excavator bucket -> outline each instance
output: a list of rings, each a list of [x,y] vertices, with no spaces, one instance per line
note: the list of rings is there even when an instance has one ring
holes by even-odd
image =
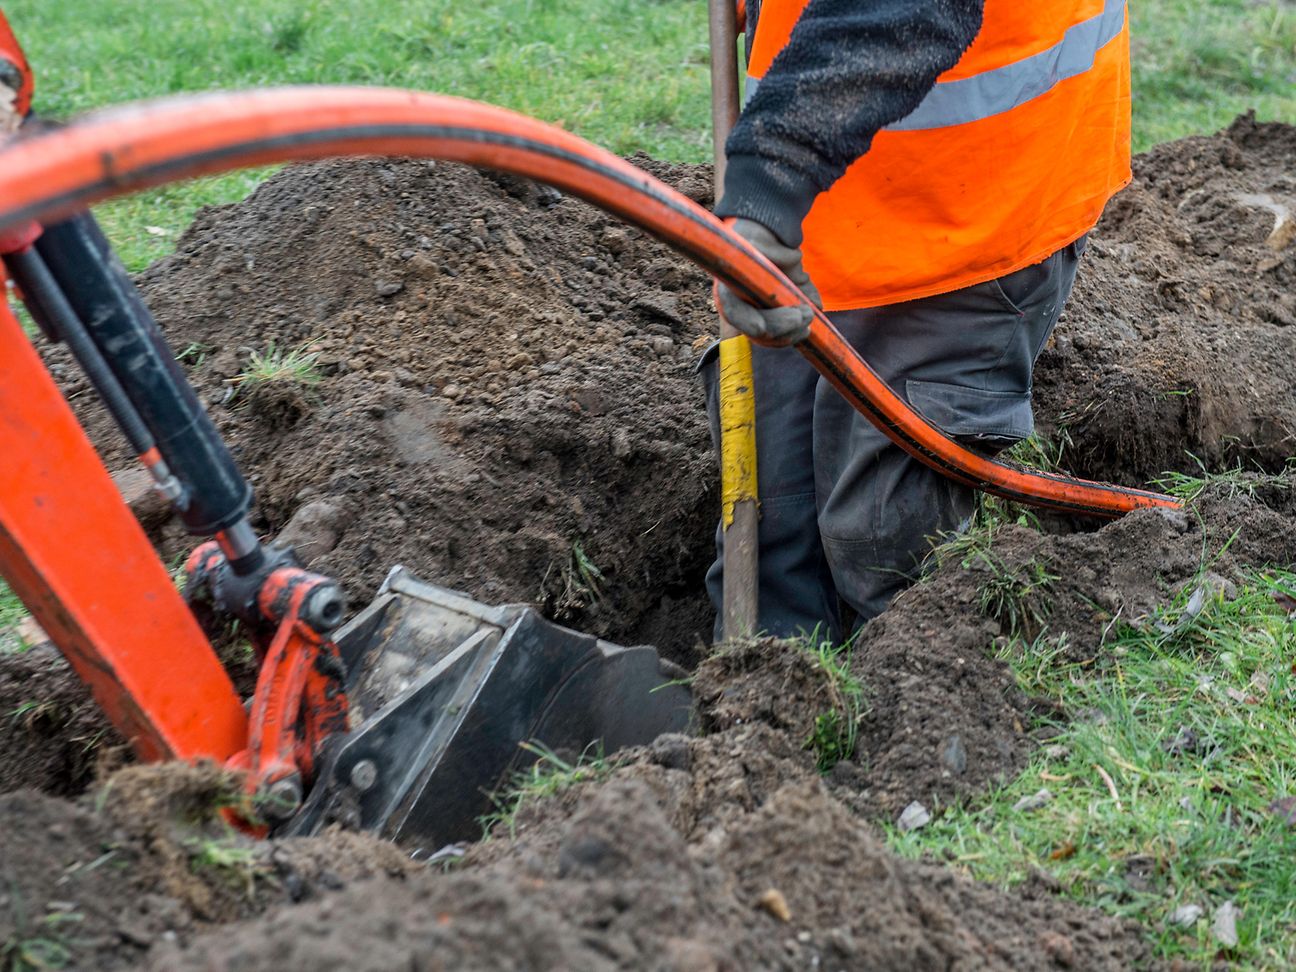
[[[608,753],[690,727],[691,699],[677,667],[660,659],[652,647],[622,647],[558,626],[526,606],[485,606],[457,592],[419,581],[403,567],[395,567],[372,603],[334,636],[348,672],[347,688],[353,728],[324,754],[316,781],[304,805],[283,829],[290,834],[307,834],[335,822],[429,849],[480,836],[480,819],[495,807],[491,798],[545,749],[574,757],[595,746]]]

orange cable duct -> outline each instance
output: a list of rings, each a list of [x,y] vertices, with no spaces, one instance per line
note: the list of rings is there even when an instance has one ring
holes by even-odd
[[[246,92],[185,96],[125,106],[89,115],[63,128],[25,133],[0,148],[0,233],[30,221],[49,222],[106,199],[180,179],[269,163],[344,155],[412,156],[456,161],[506,171],[544,182],[584,199],[653,234],[758,305],[769,307],[806,303],[804,295],[754,249],[711,214],[633,165],[567,132],[517,113],[464,99],[390,89],[330,87],[296,87]],[[1177,500],[1158,493],[1013,468],[972,453],[924,420],[861,359],[822,312],[816,312],[809,337],[795,346],[863,415],[908,453],[951,479],[1008,499],[1067,512],[1113,518],[1139,507],[1179,508]]]

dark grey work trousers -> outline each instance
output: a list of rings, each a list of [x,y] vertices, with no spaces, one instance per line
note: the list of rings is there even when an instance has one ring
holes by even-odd
[[[794,349],[753,347],[759,504],[759,630],[781,638],[817,631],[838,641],[883,610],[897,593],[916,580],[934,537],[965,527],[975,507],[975,491],[950,481],[909,456],[860,415]],[[936,296],[883,307],[829,314],[848,341],[889,385],[934,425],[980,453],[992,456],[1033,432],[1031,393],[1033,365],[1069,297],[1085,242],[1083,238],[1038,264],[992,281]],[[718,363],[713,350],[701,362],[714,438],[718,439]],[[717,530],[718,556],[706,579],[717,612],[721,605],[723,530]]]

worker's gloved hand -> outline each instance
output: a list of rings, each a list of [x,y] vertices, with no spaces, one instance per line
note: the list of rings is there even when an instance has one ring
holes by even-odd
[[[734,328],[750,337],[794,343],[807,337],[813,312],[804,306],[761,309],[749,304],[728,286],[720,283],[717,288],[717,299],[721,313]],[[764,225],[749,219],[737,218],[731,228],[749,242],[774,264],[819,307],[822,299],[804,269],[800,250],[786,246]]]

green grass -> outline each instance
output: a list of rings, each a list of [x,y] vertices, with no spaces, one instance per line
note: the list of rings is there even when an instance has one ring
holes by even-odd
[[[12,937],[0,943],[0,968],[6,972],[47,972],[71,967],[74,942],[70,941],[63,931],[63,927],[83,920],[83,916],[75,912],[56,912],[42,916],[33,922],[29,922],[19,906],[15,889],[13,906],[18,915],[18,928]]]
[[[0,630],[14,625],[28,614],[25,608],[14,592],[0,578]]]
[[[1024,882],[1037,869],[1054,876],[1070,898],[1143,923],[1159,954],[1208,969],[1220,948],[1210,935],[1211,915],[1227,900],[1241,909],[1238,948],[1223,953],[1244,968],[1286,969],[1296,958],[1296,810],[1274,802],[1296,796],[1296,621],[1277,600],[1296,593],[1296,573],[1255,572],[1238,592],[1194,598],[1190,589],[1159,617],[1114,630],[1097,669],[1065,663],[1056,641],[1013,639],[1002,652],[1026,691],[1061,701],[1077,719],[1052,726],[1057,735],[1016,780],[982,799],[950,809],[920,831],[890,834],[891,844],[907,856],[931,855],[980,879],[1006,886]],[[1170,928],[1166,921],[1177,907],[1198,904],[1206,914],[1189,928]],[[1053,799],[1038,810],[1014,810],[1015,804],[1045,787]]]
[[[805,742],[805,747],[815,753],[817,767],[821,773],[827,773],[840,761],[850,759],[855,755],[860,720],[865,712],[866,696],[864,685],[852,672],[851,665],[853,642],[842,646],[836,645],[830,640],[811,635],[795,644],[823,673],[829,689],[831,706],[816,716],[813,728]]]
[[[190,854],[189,865],[194,872],[214,875],[246,895],[248,900],[254,900],[257,879],[266,875],[267,871],[255,851],[242,836],[231,833],[224,837],[206,837],[192,841],[188,846]]]
[[[554,795],[580,783],[605,779],[616,765],[604,757],[602,750],[597,747],[581,754],[573,764],[539,743],[525,742],[520,747],[538,758],[528,769],[516,774],[510,786],[503,793],[493,797],[496,807],[495,812],[480,818],[484,839],[488,839],[498,831],[506,832],[511,839],[516,835],[517,819],[523,808],[540,799]]]
[[[254,350],[250,352],[247,370],[227,381],[241,391],[256,385],[274,382],[284,382],[306,386],[316,385],[323,379],[316,365],[321,354],[317,351],[311,351],[309,345],[287,350],[277,348],[272,339],[264,352]]]
[[[661,157],[701,160],[708,155],[707,40],[705,5],[692,0],[489,0],[468,4],[455,0],[394,3],[383,0],[265,0],[240,4],[236,13],[219,0],[58,0],[15,0],[4,7],[38,71],[38,110],[61,117],[109,104],[179,92],[299,83],[391,85],[465,96],[509,107],[559,124],[619,153],[642,149]],[[129,267],[136,270],[167,251],[199,206],[241,199],[264,173],[241,173],[150,193],[103,208],[102,219]]]
[[[1139,151],[1185,134],[1211,132],[1227,125],[1236,115],[1254,107],[1261,119],[1296,122],[1296,7],[1287,0],[1157,0],[1130,3],[1132,25],[1135,147]]]
[[[38,110],[60,118],[105,105],[180,92],[297,83],[392,85],[454,94],[500,104],[564,126],[618,153],[644,150],[663,158],[697,162],[709,158],[706,6],[697,0],[483,0],[470,4],[449,0],[392,3],[381,0],[248,0],[235,13],[217,0],[11,0],[4,7],[38,69]],[[1186,134],[1214,131],[1251,106],[1264,118],[1296,120],[1296,10],[1285,0],[1142,0],[1131,5],[1135,53],[1135,144],[1140,149]],[[138,269],[169,251],[199,206],[239,200],[265,176],[265,169],[164,188],[105,206],[100,215],[129,268]]]
[[[1281,473],[1268,473],[1261,469],[1247,470],[1240,466],[1218,472],[1209,471],[1198,457],[1192,456],[1199,468],[1199,476],[1176,472],[1167,472],[1152,482],[1152,486],[1187,503],[1194,503],[1208,489],[1215,489],[1230,498],[1241,495],[1252,497],[1260,490],[1285,491],[1292,489],[1291,464]]]

